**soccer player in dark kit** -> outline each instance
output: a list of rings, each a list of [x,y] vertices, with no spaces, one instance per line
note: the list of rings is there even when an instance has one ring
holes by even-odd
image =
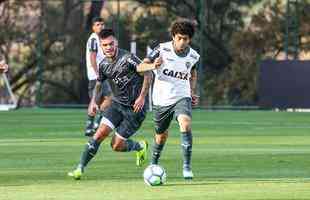
[[[111,142],[111,146],[114,151],[125,152],[136,151],[136,165],[141,166],[145,160],[148,146],[146,141],[137,142],[133,140],[129,139],[138,130],[146,116],[145,96],[146,96],[151,83],[152,77],[151,72],[144,72],[143,74],[138,72],[138,67],[141,62],[139,58],[125,50],[118,48],[118,41],[115,37],[114,33],[112,29],[104,29],[99,33],[100,43],[103,50],[105,57],[103,61],[99,65],[99,77],[96,84],[94,99],[99,95],[103,82],[107,79],[111,79],[113,97],[111,106],[104,110],[102,119],[99,127],[94,135],[87,144],[81,156],[80,162],[75,170],[67,174],[77,180],[81,178],[85,168],[89,162],[95,155],[100,145],[111,132],[115,129],[115,133],[112,138]]]

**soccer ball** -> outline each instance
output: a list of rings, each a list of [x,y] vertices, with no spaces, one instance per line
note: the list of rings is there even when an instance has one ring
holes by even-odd
[[[165,170],[162,166],[158,165],[149,165],[144,171],[143,175],[144,181],[147,185],[152,186],[158,186],[164,184],[166,180],[166,174]]]

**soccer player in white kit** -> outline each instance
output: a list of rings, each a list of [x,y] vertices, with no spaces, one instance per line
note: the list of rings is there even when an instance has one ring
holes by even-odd
[[[159,44],[144,60],[139,69],[141,71],[153,70],[154,74],[155,74],[152,97],[154,106],[155,137],[151,161],[151,164],[158,164],[161,152],[162,151],[168,136],[168,129],[174,115],[179,125],[182,140],[183,160],[183,177],[186,179],[192,179],[193,175],[191,163],[192,147],[191,115],[192,109],[192,105],[197,105],[198,101],[198,97],[195,93],[197,77],[196,65],[200,56],[196,51],[192,49],[189,45],[194,34],[194,26],[192,22],[186,19],[182,19],[174,22],[171,27],[171,31],[172,41]]]
[[[92,20],[92,33],[88,39],[86,47],[86,57],[87,75],[89,82],[88,86],[89,98],[92,99],[97,78],[98,78],[98,69],[99,63],[103,60],[104,56],[102,49],[100,46],[100,42],[98,34],[104,27],[104,22],[102,18],[98,17],[94,17]],[[106,80],[103,85],[100,97],[102,102],[101,106],[95,111],[91,105],[95,103],[91,100],[88,107],[88,118],[86,123],[85,136],[92,136],[95,132],[96,124],[100,122],[101,116],[101,111],[103,110],[111,104],[111,88]],[[96,120],[95,118],[96,115]]]

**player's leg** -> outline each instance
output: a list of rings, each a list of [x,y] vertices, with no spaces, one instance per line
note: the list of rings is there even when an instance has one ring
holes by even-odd
[[[85,132],[85,136],[89,136],[91,133],[93,128],[93,124],[96,112],[91,109],[92,106],[91,106],[94,102],[92,101],[93,91],[95,87],[96,81],[97,80],[90,80],[88,84],[88,93],[90,100],[90,102],[88,106],[88,110],[86,124]]]
[[[154,138],[154,142],[152,150],[152,153],[151,164],[158,164],[161,154],[161,153],[163,149],[165,144],[168,137],[168,132],[166,129],[166,131],[158,133],[156,131]]]
[[[109,126],[105,124],[101,124],[100,126],[93,137],[89,139],[89,140],[84,149],[84,150],[81,155],[80,161],[77,167],[74,171],[68,173],[68,175],[72,177],[77,180],[81,179],[82,174],[84,171],[84,170],[88,164],[93,158],[96,154],[102,141],[109,135],[112,130]]]
[[[103,115],[104,110],[108,108],[111,104],[112,100],[112,91],[110,86],[108,82],[109,81],[104,81],[102,87],[102,89],[99,96],[97,97],[96,102],[101,102],[99,109],[96,113],[93,124],[92,130],[93,131],[89,134],[92,135],[95,133],[99,126]]]
[[[100,102],[102,102],[99,107],[99,109],[96,114],[94,121],[93,131],[95,132],[99,126],[103,115],[103,111],[108,108],[111,104],[112,100],[112,96],[111,95],[109,96],[104,96],[102,101]]]
[[[144,120],[146,115],[146,108],[145,108],[141,111],[137,113],[134,113],[132,109],[124,106],[120,105],[120,108],[124,117],[123,121],[120,124],[116,129],[115,135],[112,139],[111,144],[112,149],[115,151],[125,152],[136,151],[136,155],[137,159],[136,163],[139,167],[140,166],[145,162],[148,146],[148,145],[146,141],[139,141],[139,142],[129,138],[136,133],[139,128]]]
[[[144,145],[143,143],[135,141],[135,140],[130,139],[122,137],[120,134],[116,133],[115,134],[112,138],[111,143],[111,147],[114,151],[121,152],[139,151],[143,149]]]
[[[174,112],[173,107],[174,105],[170,106],[164,107],[157,106],[154,106],[154,115],[155,131],[154,142],[152,150],[152,153],[151,164],[158,164],[161,154],[165,144],[168,137],[168,129],[173,118]]]
[[[192,179],[193,177],[192,169],[191,164],[192,150],[193,138],[192,140],[191,121],[192,121],[191,116],[191,100],[188,98],[184,98],[177,103],[175,109],[177,120],[179,124],[181,135],[181,143],[183,155],[183,175],[185,179]]]
[[[120,125],[118,124],[122,121],[122,117],[121,115],[112,103],[110,107],[103,112],[103,117],[101,121],[101,123],[98,129],[93,137],[89,139],[89,141],[85,147],[84,151],[82,153],[80,161],[77,167],[77,169],[72,172],[69,172],[68,175],[73,177],[76,179],[80,179],[84,170],[87,165],[96,154],[102,141],[107,137],[114,128],[114,127]]]
[[[109,125],[102,123],[99,127],[95,134],[89,141],[86,146],[84,151],[82,154],[79,166],[82,170],[83,172],[84,170],[84,169],[92,158],[96,155],[97,152],[102,141],[110,134],[113,129]]]

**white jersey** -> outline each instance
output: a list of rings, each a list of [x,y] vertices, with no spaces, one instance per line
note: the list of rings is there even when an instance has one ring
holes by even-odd
[[[185,97],[191,98],[190,78],[192,69],[198,61],[200,56],[196,51],[191,48],[186,56],[182,57],[179,56],[175,53],[172,42],[173,41],[162,43],[147,57],[153,61],[157,57],[162,56],[163,62],[159,69],[154,70],[155,77],[154,81],[152,98],[154,105],[162,106],[166,106],[171,105],[175,103],[179,100]]]
[[[96,52],[96,56],[97,68],[99,64],[105,56],[104,55],[101,47],[100,46],[100,42],[99,37],[96,33],[92,33],[89,38],[86,45],[86,60],[87,72],[88,80],[96,80],[97,78],[96,74],[91,64],[90,57],[90,53],[92,52]]]

